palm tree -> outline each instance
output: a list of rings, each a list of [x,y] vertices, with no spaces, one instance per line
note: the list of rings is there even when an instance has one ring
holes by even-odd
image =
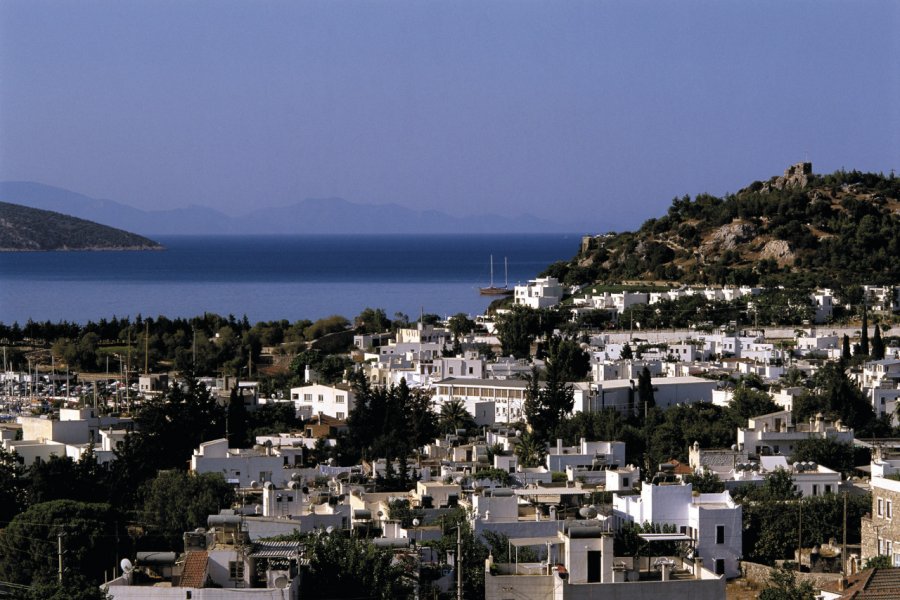
[[[463,401],[458,399],[452,399],[442,405],[439,418],[439,427],[442,432],[447,433],[453,433],[458,429],[469,429],[476,426],[474,419],[470,413],[466,409]]]
[[[525,432],[518,439],[515,452],[521,467],[534,467],[539,466],[545,454],[545,447],[543,443],[539,441],[537,437],[531,433]]]

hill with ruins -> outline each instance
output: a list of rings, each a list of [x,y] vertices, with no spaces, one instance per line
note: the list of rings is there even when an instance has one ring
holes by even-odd
[[[811,285],[840,287],[860,283],[895,284],[900,278],[900,178],[856,171],[840,171],[825,175],[814,174],[810,162],[790,166],[782,176],[754,182],[738,192],[721,197],[704,194],[674,198],[666,215],[646,221],[637,231],[586,236],[577,255],[571,260],[554,263],[544,273],[571,285],[626,282],[740,285]]]

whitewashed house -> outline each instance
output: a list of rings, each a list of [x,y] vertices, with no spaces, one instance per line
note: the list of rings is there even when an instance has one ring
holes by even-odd
[[[319,384],[312,384],[290,389],[290,397],[300,418],[307,420],[314,415],[326,415],[341,420],[346,419],[355,406],[355,398],[351,386],[344,384],[329,385]]]
[[[735,503],[728,492],[693,495],[692,484],[643,484],[640,496],[613,494],[613,512],[616,526],[619,527],[626,522],[642,523],[647,522],[662,525],[673,525],[678,532],[686,534],[694,541],[696,552],[718,574],[731,578],[740,575],[739,559],[742,554],[742,510],[740,505]]]

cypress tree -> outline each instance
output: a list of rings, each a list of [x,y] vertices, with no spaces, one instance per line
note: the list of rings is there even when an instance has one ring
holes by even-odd
[[[846,362],[850,360],[851,356],[851,352],[850,339],[848,335],[844,334],[842,342],[842,353],[841,360]]]
[[[867,318],[867,308],[864,304],[863,310],[861,332],[861,338],[860,343],[861,353],[869,356],[870,352],[868,335],[868,331],[867,329],[868,325]]]
[[[872,353],[871,355],[873,360],[883,360],[885,355],[885,348],[883,338],[882,338],[880,326],[876,323],[874,331],[874,334],[871,346]]]

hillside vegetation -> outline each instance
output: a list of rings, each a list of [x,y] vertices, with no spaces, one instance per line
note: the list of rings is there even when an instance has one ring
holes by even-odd
[[[721,198],[706,194],[675,198],[665,216],[646,221],[638,231],[584,238],[580,252],[573,260],[554,263],[544,272],[570,285],[631,281],[697,284],[828,285],[838,287],[858,283],[893,284],[900,280],[900,180],[892,175],[840,171],[827,175],[814,175],[810,163],[799,163],[786,170],[784,176],[755,182],[739,192]]]
[[[95,250],[137,250],[162,249],[161,245],[145,237],[89,221],[50,211],[36,209],[10,203],[0,202],[0,250],[7,251]]]

